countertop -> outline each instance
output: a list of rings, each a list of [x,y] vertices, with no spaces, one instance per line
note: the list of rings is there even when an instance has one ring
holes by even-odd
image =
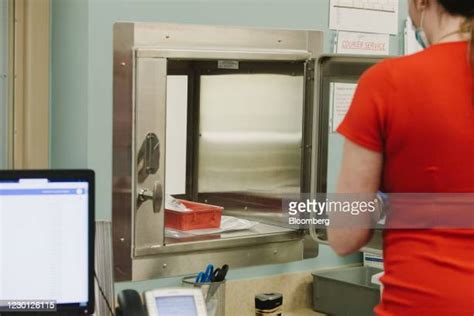
[[[285,312],[284,311],[283,316],[326,316],[326,314],[319,313],[310,308],[304,308],[289,312]]]
[[[312,309],[313,299],[313,277],[310,271],[297,272],[268,276],[259,278],[232,280],[226,282],[225,293],[225,315],[230,316],[255,315],[255,308],[254,299],[256,294],[261,293],[280,293],[284,296],[283,303],[283,316],[326,316],[326,314],[316,312]],[[358,266],[359,265],[339,266],[337,269]]]

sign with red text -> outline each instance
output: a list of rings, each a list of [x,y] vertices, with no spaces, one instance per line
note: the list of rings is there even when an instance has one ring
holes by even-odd
[[[353,32],[338,32],[335,45],[336,49],[335,53],[342,54],[371,55],[389,55],[390,41],[390,35],[386,34],[355,33]]]

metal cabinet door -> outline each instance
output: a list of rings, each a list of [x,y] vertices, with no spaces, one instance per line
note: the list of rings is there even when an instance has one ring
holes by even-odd
[[[131,182],[136,186],[132,190],[133,200],[136,201],[135,212],[133,251],[135,256],[145,253],[149,253],[150,249],[161,247],[164,243],[164,195],[165,161],[163,153],[165,149],[166,111],[166,83],[167,61],[163,58],[136,58],[134,120],[134,136],[133,153],[135,169],[132,173],[134,178]]]
[[[341,83],[356,84],[362,74],[372,66],[383,60],[382,57],[353,56],[333,55],[327,55],[321,57],[318,62],[318,88],[319,92],[318,109],[318,127],[317,131],[318,136],[315,139],[315,144],[317,155],[315,187],[317,193],[334,193],[340,166],[342,161],[343,137],[335,132],[331,121],[334,113],[332,113],[332,97],[333,88],[335,83]],[[381,235],[377,233],[369,246],[376,249],[381,249]],[[318,236],[323,241],[327,240],[326,229],[318,229]]]

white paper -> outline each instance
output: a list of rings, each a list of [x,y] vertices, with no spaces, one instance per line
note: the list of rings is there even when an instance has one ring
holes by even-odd
[[[165,209],[174,211],[187,213],[193,211],[190,209],[186,208],[186,206],[178,200],[173,197],[170,195],[166,195],[165,202]]]
[[[390,34],[398,35],[398,22],[399,0],[330,0],[330,28],[336,30],[373,33]]]
[[[197,236],[215,234],[219,234],[229,232],[244,230],[249,230],[258,225],[258,222],[238,218],[230,216],[222,216],[221,220],[221,224],[219,228],[203,229],[184,231],[182,231],[170,228],[165,228],[165,236],[171,238],[183,238]]]
[[[340,31],[337,35],[336,43],[335,48],[336,48],[335,53],[342,54],[376,55],[389,55],[390,39],[390,35],[386,34],[378,34],[362,33],[346,32]]]
[[[404,51],[405,55],[408,55],[416,53],[422,50],[423,50],[422,46],[417,42],[415,32],[410,18],[408,18],[405,25],[404,40]]]
[[[331,86],[331,122],[330,130],[335,133],[337,129],[342,122],[349,109],[358,84],[348,83],[332,83]]]

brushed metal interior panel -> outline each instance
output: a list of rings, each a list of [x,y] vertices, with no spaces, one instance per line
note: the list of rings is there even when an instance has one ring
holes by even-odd
[[[257,74],[245,75],[201,76],[200,101],[199,173],[199,193],[222,192],[242,192],[269,195],[299,192],[300,188],[303,97],[303,76],[278,75],[274,74]]]

